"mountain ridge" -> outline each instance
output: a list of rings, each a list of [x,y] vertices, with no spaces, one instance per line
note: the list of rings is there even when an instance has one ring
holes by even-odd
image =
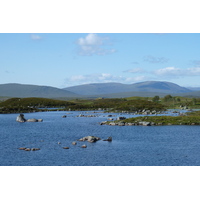
[[[49,86],[42,86],[25,84],[13,83],[8,83],[4,84],[0,84],[0,96],[13,97],[43,97],[47,98],[64,97],[79,97],[80,95],[74,93],[69,91],[53,87]]]
[[[143,82],[140,82],[132,84],[126,84],[111,82],[113,83],[97,83],[87,84],[69,87],[63,88],[65,90],[73,92],[77,94],[84,95],[88,95],[107,94],[115,93],[128,92],[145,92],[164,93],[179,93],[192,92],[192,90],[186,88],[170,82],[160,81],[147,81]]]
[[[183,96],[200,97],[200,91],[195,91],[178,85],[170,82],[162,81],[147,81],[141,82],[131,84],[115,83],[117,82],[107,83],[98,83],[86,84],[59,89],[59,88],[48,86],[43,86],[26,84],[12,83],[0,84],[0,97],[34,97],[55,98],[96,98],[100,97],[111,98],[119,98],[135,96],[144,96],[151,97],[156,95],[160,96],[164,96],[168,94],[179,96]]]

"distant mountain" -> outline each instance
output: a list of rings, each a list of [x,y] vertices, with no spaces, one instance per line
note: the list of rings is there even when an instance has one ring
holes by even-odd
[[[68,91],[74,92],[74,93],[82,95],[99,95],[106,94],[130,92],[144,92],[159,93],[170,94],[181,93],[192,92],[192,90],[186,88],[170,82],[150,81],[145,81],[147,82],[143,82],[132,84],[112,83],[99,83],[80,85],[71,87],[63,88],[64,89]]]
[[[186,87],[190,90],[195,91],[200,91],[200,87]]]
[[[21,84],[11,83],[9,84],[0,84],[0,96],[13,97],[41,97],[50,98],[69,97],[78,97],[81,95],[78,95],[72,92],[65,90],[60,89],[53,87],[45,86],[29,85]]]
[[[60,99],[79,98],[95,98],[99,97],[112,98],[119,98],[135,96],[148,97],[152,97],[157,95],[161,97],[167,95],[165,94],[170,94],[176,96],[181,96],[200,97],[200,91],[196,91],[185,88],[173,83],[168,82],[150,81],[142,82],[133,84],[111,83],[98,83],[81,85],[77,86],[69,87],[63,89],[59,89],[54,87],[44,86],[31,85],[11,83],[9,84],[0,84],[0,97],[7,99],[7,98],[12,97],[22,97],[20,98],[29,97],[33,97],[54,98]]]

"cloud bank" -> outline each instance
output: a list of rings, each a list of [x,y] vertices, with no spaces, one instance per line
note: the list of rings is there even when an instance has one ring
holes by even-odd
[[[146,79],[146,77],[144,76],[131,77],[119,76],[115,76],[111,74],[105,73],[95,73],[97,74],[79,75],[73,76],[65,80],[65,85],[78,85],[82,84],[97,83],[117,82],[125,83],[129,84],[130,83],[142,81]]]

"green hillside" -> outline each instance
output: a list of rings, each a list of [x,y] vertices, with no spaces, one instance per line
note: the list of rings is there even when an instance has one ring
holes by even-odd
[[[42,111],[37,108],[48,108],[59,107],[57,108],[63,107],[63,109],[65,109],[69,106],[71,106],[75,105],[73,102],[63,101],[51,99],[43,98],[12,98],[1,102],[0,103],[0,113],[18,113],[23,112],[21,113],[29,112],[33,112]]]
[[[40,97],[49,98],[68,97],[79,97],[80,95],[75,94],[75,93],[60,89],[54,87],[44,86],[31,85],[17,84],[1,84],[0,87],[0,96],[15,97]]]

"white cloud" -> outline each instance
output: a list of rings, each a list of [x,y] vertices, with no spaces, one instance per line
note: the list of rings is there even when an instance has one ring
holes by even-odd
[[[167,67],[165,68],[159,69],[155,71],[154,72],[155,75],[164,76],[169,76],[174,77],[174,76],[176,77],[183,76],[181,77],[186,76],[184,77],[189,76],[199,76],[200,74],[200,67],[195,67],[184,69],[173,67]]]
[[[34,40],[41,40],[43,38],[40,36],[35,34],[31,34],[31,39]]]
[[[147,77],[143,76],[129,77],[120,76],[116,76],[106,73],[97,73],[97,74],[79,75],[73,76],[65,80],[65,85],[68,86],[73,85],[77,85],[93,83],[99,83],[116,82],[129,84],[140,81],[148,80]]]
[[[88,56],[95,55],[102,55],[111,54],[116,52],[116,50],[114,49],[107,48],[108,45],[110,45],[109,42],[110,39],[107,37],[101,37],[96,34],[90,33],[84,38],[80,38],[77,40],[78,50],[80,55]]]

